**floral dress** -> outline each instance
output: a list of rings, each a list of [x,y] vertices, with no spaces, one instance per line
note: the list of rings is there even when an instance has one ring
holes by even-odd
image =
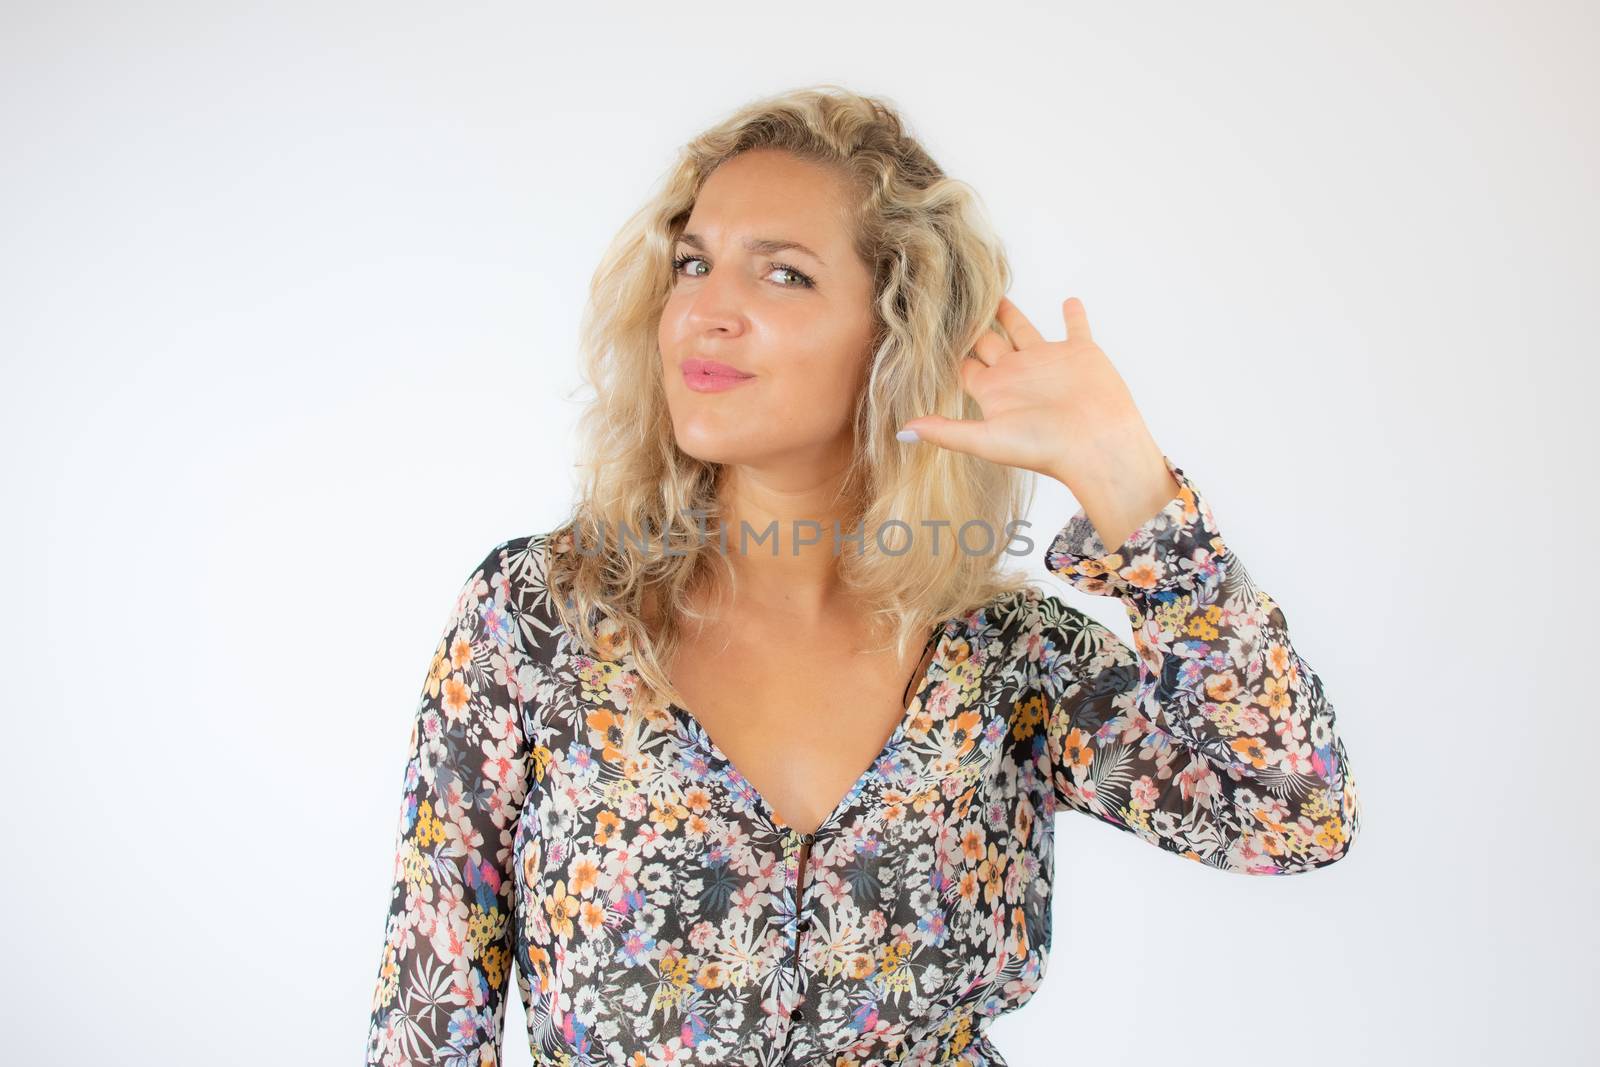
[[[1080,508],[1047,548],[1045,566],[1085,593],[1120,597],[1131,619],[1135,645],[1033,585],[941,625],[933,658],[889,741],[813,835],[786,825],[683,707],[648,698],[619,630],[590,656],[557,620],[545,581],[547,552],[572,550],[570,539],[537,533],[497,544],[466,580],[431,664],[413,722],[384,940],[367,1041],[368,1065],[496,1065],[512,978],[524,1005],[534,1063],[642,1067],[671,1064],[1004,1064],[986,1032],[994,1017],[1024,1005],[1039,986],[1050,950],[1054,814],[1075,810],[1217,871],[1270,876],[1310,871],[1345,857],[1361,825],[1357,790],[1322,682],[1291,643],[1284,614],[1223,541],[1206,499],[1169,457],[1179,494],[1110,553]]]

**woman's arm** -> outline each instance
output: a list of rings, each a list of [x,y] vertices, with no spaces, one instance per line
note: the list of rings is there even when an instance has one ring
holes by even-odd
[[[498,1062],[506,990],[513,967],[515,880],[511,869],[513,838],[526,791],[527,756],[521,713],[527,698],[518,628],[510,610],[510,588],[502,569],[502,543],[468,577],[432,659],[412,723],[382,957],[372,1005],[366,1059],[370,1065]]]
[[[1046,566],[1085,593],[1121,597],[1133,625],[1134,649],[1098,622],[1050,597],[1041,603],[1032,653],[1040,662],[1047,698],[1047,740],[1057,803],[1105,820],[1165,849],[1223,869],[1249,874],[1294,874],[1332,863],[1346,855],[1361,826],[1358,794],[1321,680],[1291,643],[1285,615],[1223,542],[1208,504],[1181,469],[1162,456],[1180,490],[1169,502],[1110,553],[1081,509],[1046,550]]]

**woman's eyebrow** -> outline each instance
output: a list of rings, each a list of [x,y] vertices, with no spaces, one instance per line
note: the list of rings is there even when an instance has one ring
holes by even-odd
[[[809,256],[825,267],[827,263],[814,251],[805,245],[793,240],[778,238],[747,238],[744,243],[744,248],[749,252],[761,254],[774,254],[785,251],[797,251]],[[704,242],[698,235],[691,233],[679,234],[679,240],[693,248],[702,251],[707,250]]]

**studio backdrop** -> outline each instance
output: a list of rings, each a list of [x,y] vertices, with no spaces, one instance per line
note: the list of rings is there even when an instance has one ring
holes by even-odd
[[[11,1007],[0,1060],[50,1064],[358,1064],[366,1053],[383,955],[412,728],[462,582],[494,545],[555,528],[577,489],[580,318],[599,257],[691,138],[752,99],[823,83],[892,100],[944,170],[973,187],[1013,269],[1008,296],[1051,341],[1063,338],[1062,301],[1076,295],[1160,447],[1201,487],[1229,542],[1278,604],[1333,707],[1361,797],[1361,834],[1340,862],[1290,877],[1255,877],[1188,860],[1073,810],[1057,812],[1050,953],[1037,994],[987,1032],[1010,1065],[1585,1063],[1597,939],[1586,571],[1594,539],[1597,20],[1585,4],[999,4],[625,5],[210,4],[167,2],[9,5],[0,19],[3,258],[0,626],[13,663],[2,703],[9,737],[3,995]],[[1013,563],[1130,643],[1125,608],[1052,575],[1045,546],[1083,502],[1042,476],[1028,516],[1036,550]],[[535,1063],[513,972],[499,1041],[453,1063]],[[703,1062],[679,1046],[632,1062]]]

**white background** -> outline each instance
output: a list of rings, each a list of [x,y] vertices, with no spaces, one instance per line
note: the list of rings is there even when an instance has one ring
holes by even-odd
[[[1012,1065],[1585,1061],[1596,994],[1594,595],[1596,12],[1585,4],[799,4],[473,5],[391,3],[6,4],[0,31],[0,293],[1,633],[7,649],[3,1059],[20,1064],[359,1063],[379,958],[410,714],[459,584],[494,543],[551,527],[571,502],[577,319],[598,254],[690,136],[755,95],[827,80],[895,100],[941,164],[979,189],[1017,269],[1012,295],[1049,337],[1061,337],[1060,300],[1076,294],[1162,445],[1208,494],[1228,540],[1285,610],[1297,647],[1327,683],[1364,797],[1365,833],[1346,861],[1308,876],[1261,880],[1204,869],[1082,817],[1060,815],[1054,948],[1043,990],[991,1032]],[[1043,536],[1076,506],[1062,486],[1043,485],[1032,521]],[[1119,604],[1046,579],[1074,604],[1129,634]],[[513,992],[505,1062],[529,1063]]]

